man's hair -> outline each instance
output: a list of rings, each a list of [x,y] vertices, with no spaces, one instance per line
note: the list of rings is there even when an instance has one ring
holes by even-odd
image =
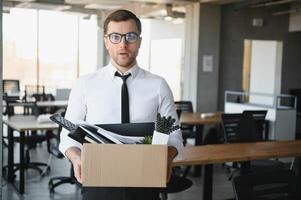
[[[138,33],[140,36],[141,32],[141,22],[139,18],[133,13],[127,10],[117,10],[113,12],[105,19],[104,24],[104,34],[107,34],[108,25],[110,21],[118,22],[130,20],[134,20],[137,27]]]

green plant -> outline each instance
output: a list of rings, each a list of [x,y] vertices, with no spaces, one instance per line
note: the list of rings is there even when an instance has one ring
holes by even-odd
[[[152,136],[145,136],[143,140],[142,139],[142,144],[151,144],[152,142]]]

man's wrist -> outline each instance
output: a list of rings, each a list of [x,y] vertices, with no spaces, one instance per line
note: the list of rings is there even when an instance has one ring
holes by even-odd
[[[168,159],[172,160],[176,157],[178,153],[176,148],[172,146],[168,146]]]
[[[66,155],[68,159],[72,162],[79,160],[81,157],[81,150],[77,147],[71,147],[66,150]]]

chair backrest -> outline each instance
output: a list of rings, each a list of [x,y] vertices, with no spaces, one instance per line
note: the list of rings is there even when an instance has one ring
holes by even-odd
[[[65,88],[61,89],[56,89],[56,94],[55,99],[58,100],[68,100],[69,98],[70,93],[71,89]]]
[[[267,140],[268,138],[268,133],[265,133],[266,134],[264,138],[264,132],[264,131],[268,129],[268,125],[266,119],[265,119],[267,114],[267,110],[246,110],[242,112],[244,113],[242,114],[247,115],[252,115],[253,120],[254,118],[255,126],[255,133],[257,133],[256,136],[256,140],[260,141],[261,140]]]
[[[227,114],[222,114],[222,125],[224,133],[224,138],[226,143],[234,143],[247,142],[251,142],[256,141],[256,127],[255,122],[251,113],[230,113],[232,114],[225,113]]]
[[[178,116],[179,118],[181,114],[183,112],[193,112],[192,102],[190,101],[176,101],[174,102],[175,104],[176,109]]]
[[[288,199],[293,200],[301,199],[300,190],[300,185],[297,177],[293,175],[291,171],[275,171],[271,170],[273,171],[262,173],[254,173],[242,175],[234,177],[232,182],[234,190],[236,196],[236,200],[251,200],[268,199],[272,200],[273,199],[284,200]]]
[[[40,101],[40,99],[43,99],[45,94],[45,86],[39,85],[25,85],[25,91],[24,91],[25,93],[23,98],[25,101],[29,101],[27,100],[33,98],[37,101]]]
[[[176,110],[179,120],[180,118],[180,117],[183,111],[184,112],[193,112],[193,108],[192,103],[191,101],[177,101],[173,102],[175,103]],[[193,127],[195,126],[189,125],[181,125],[181,130],[184,131],[193,131]]]

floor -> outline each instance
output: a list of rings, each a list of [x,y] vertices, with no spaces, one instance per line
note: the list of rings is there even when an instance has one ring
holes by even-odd
[[[50,195],[48,188],[48,182],[51,177],[60,176],[68,176],[70,172],[70,166],[69,162],[65,159],[59,159],[53,156],[49,156],[46,148],[46,144],[42,144],[37,146],[36,150],[32,150],[30,155],[32,160],[37,160],[47,162],[51,165],[51,170],[49,174],[45,174],[42,178],[39,173],[34,170],[27,170],[25,177],[26,177],[26,186],[24,195],[20,195],[16,192],[14,188],[4,180],[2,180],[2,200],[58,200],[62,199],[67,200],[74,200],[81,199],[81,194],[80,190],[77,186],[68,184],[62,185],[56,188],[54,195]],[[227,180],[228,174],[224,168],[220,165],[216,165],[214,168],[214,177],[213,198],[214,200],[223,199],[228,199],[234,197],[232,186],[230,181]],[[193,182],[193,186],[184,192],[171,194],[168,195],[168,200],[182,200],[186,199],[191,200],[201,200],[202,186],[200,178],[196,178],[192,176],[188,176]],[[4,157],[4,166],[7,161],[6,159],[7,149],[3,149]],[[15,153],[19,152],[17,143],[15,146]]]

